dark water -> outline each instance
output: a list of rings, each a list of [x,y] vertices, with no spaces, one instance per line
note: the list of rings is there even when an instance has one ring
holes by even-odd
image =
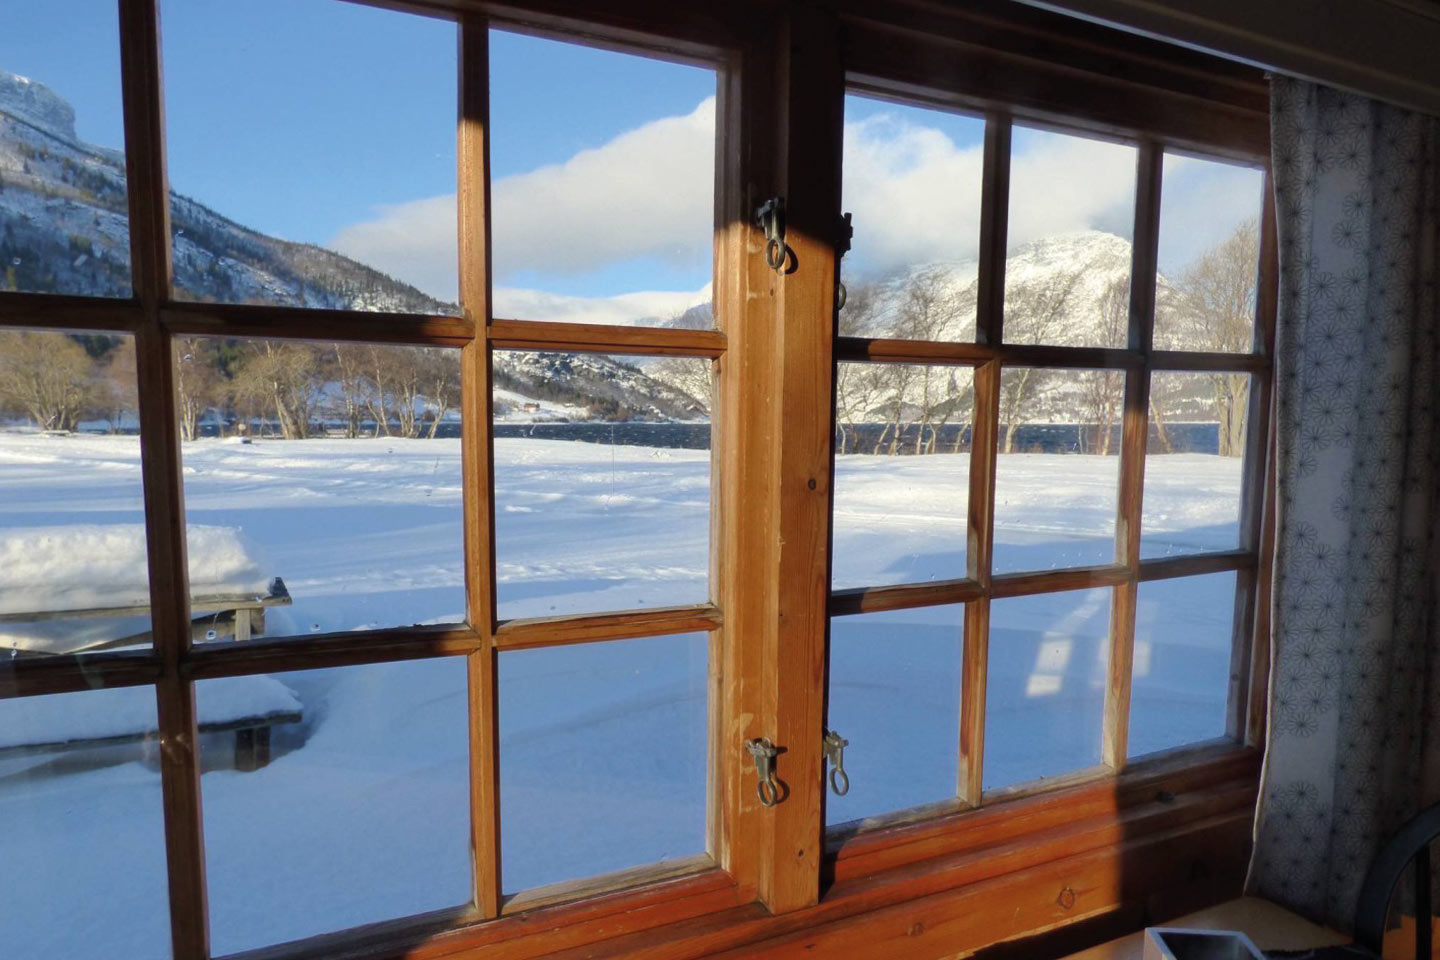
[[[496,438],[527,438],[581,442],[603,445],[630,445],[662,448],[704,450],[710,447],[711,425],[706,423],[628,422],[498,423],[493,426]],[[1017,452],[1069,453],[1097,451],[1098,426],[1087,424],[1025,424],[1016,429],[1013,448]],[[1212,423],[1171,423],[1165,429],[1173,452],[1218,453],[1219,424]],[[880,454],[890,453],[895,432],[883,424],[845,425],[844,450],[848,453],[873,453],[878,441]],[[924,446],[932,446],[935,453],[969,452],[970,432],[968,425],[949,424],[936,428],[925,428]],[[910,424],[901,432],[893,452],[902,455],[914,454],[920,427]],[[452,439],[460,436],[459,423],[442,423],[435,436]],[[1110,454],[1119,454],[1120,427],[1117,423],[1111,430]],[[1164,452],[1156,427],[1151,425],[1150,452]],[[316,429],[315,436],[343,435],[343,425],[330,424],[327,431]],[[217,436],[213,425],[202,425],[202,436]],[[366,424],[362,434],[373,435],[373,424]],[[1005,431],[1002,425],[1000,436],[1003,444]],[[251,435],[259,435],[252,426]]]

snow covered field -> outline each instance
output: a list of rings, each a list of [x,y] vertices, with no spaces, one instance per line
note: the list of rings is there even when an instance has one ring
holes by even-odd
[[[464,664],[454,659],[278,675],[304,706],[304,723],[277,729],[275,761],[253,774],[228,770],[229,740],[203,743],[203,794],[214,947],[216,955],[464,902],[469,884]],[[696,635],[510,653],[501,658],[503,870],[509,892],[704,850],[707,638]],[[264,576],[283,576],[295,604],[269,612],[268,636],[459,620],[464,612],[458,442],[380,439],[188,444],[184,451],[189,522],[238,529],[255,548]],[[709,453],[521,439],[496,440],[497,551],[501,616],[531,616],[699,601],[707,595]],[[167,957],[169,948],[158,766],[142,748],[0,760],[0,941],[14,958]],[[851,793],[828,807],[834,823],[948,798],[955,791],[961,609],[953,607],[842,618],[834,624],[831,724],[850,740]],[[993,611],[985,783],[993,788],[1098,762],[1110,592],[1083,592],[997,601]],[[838,587],[963,576],[968,456],[842,457],[837,466],[835,578]],[[1131,750],[1136,754],[1222,734],[1235,576],[1228,574],[1141,586]],[[1029,454],[999,459],[996,569],[1033,569],[1110,559],[1117,458]],[[133,438],[1,435],[0,440],[0,548],[22,528],[140,521],[138,446]],[[1234,546],[1240,461],[1179,454],[1148,461],[1143,548],[1147,556]],[[21,725],[41,710],[153,715],[153,694],[142,688],[0,702],[0,724]],[[200,705],[227,695],[218,680],[198,684]]]

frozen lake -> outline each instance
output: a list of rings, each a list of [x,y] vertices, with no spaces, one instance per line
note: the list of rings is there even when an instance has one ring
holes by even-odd
[[[277,730],[275,761],[253,774],[228,769],[228,742],[203,743],[203,796],[214,948],[217,955],[460,903],[469,897],[465,664],[451,659],[277,675],[304,705],[304,723]],[[509,653],[501,657],[503,872],[507,892],[704,851],[707,638],[695,635]],[[295,603],[270,612],[267,636],[457,621],[463,616],[460,451],[456,441],[378,439],[240,443],[205,439],[183,449],[189,522],[240,531],[269,575],[283,577]],[[497,571],[503,618],[700,602],[708,597],[709,452],[502,438],[495,440]],[[13,957],[169,956],[158,766],[140,749],[0,760],[0,942]],[[833,626],[831,725],[847,737],[851,793],[828,804],[831,824],[949,798],[955,793],[962,610],[956,606],[837,619]],[[1099,762],[1109,590],[996,601],[992,616],[985,783],[991,789]],[[963,577],[968,454],[840,458],[837,464],[834,579],[838,587]],[[1141,586],[1131,751],[1137,754],[1223,734],[1235,576],[1231,573]],[[1021,453],[1000,458],[997,478],[996,571],[1106,562],[1113,554],[1117,457]],[[138,445],[134,438],[0,435],[0,541],[22,528],[140,521]],[[1234,547],[1241,461],[1199,453],[1148,459],[1143,538],[1146,557]],[[153,692],[143,689],[70,694],[49,700],[75,712],[153,712]],[[12,724],[37,701],[0,702]],[[225,691],[202,681],[196,692],[201,705]]]

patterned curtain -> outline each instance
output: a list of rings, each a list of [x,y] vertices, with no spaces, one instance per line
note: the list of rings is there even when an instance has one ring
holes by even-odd
[[[1440,647],[1436,632],[1437,456],[1437,272],[1440,121],[1302,81],[1276,79],[1272,91],[1272,140],[1280,251],[1280,297],[1277,336],[1279,508],[1269,734],[1250,883],[1252,890],[1322,922],[1349,930],[1360,885],[1378,847],[1400,823],[1440,797]]]

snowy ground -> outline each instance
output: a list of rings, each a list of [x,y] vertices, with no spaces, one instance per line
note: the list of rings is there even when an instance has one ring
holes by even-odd
[[[203,794],[214,948],[220,954],[463,902],[469,885],[464,664],[448,659],[278,676],[305,706],[305,723],[277,731],[275,762],[254,774],[227,770],[230,742],[219,735],[203,745]],[[509,891],[704,850],[706,638],[694,635],[505,654],[501,662],[503,877]],[[184,448],[189,521],[238,529],[255,546],[265,574],[284,577],[295,605],[270,613],[270,636],[460,619],[463,609],[458,442],[385,440],[194,444]],[[707,596],[709,454],[503,438],[496,441],[497,554],[502,616],[528,616],[697,601]],[[162,957],[169,954],[158,767],[144,749],[99,753],[0,759],[0,941],[13,958]],[[834,623],[831,724],[850,740],[851,795],[830,803],[831,823],[945,799],[955,792],[961,610],[957,607],[843,618]],[[993,610],[985,782],[989,788],[1076,769],[1098,760],[1109,591],[997,601]],[[836,586],[963,576],[968,456],[842,457],[837,467]],[[1131,748],[1137,754],[1222,733],[1234,575],[1220,575],[1141,587]],[[1013,570],[1107,561],[1113,547],[1115,457],[1016,455],[999,459],[996,569]],[[135,523],[140,516],[138,450],[134,439],[23,436],[0,434],[0,547],[21,528]],[[1233,546],[1240,462],[1201,454],[1151,458],[1146,471],[1145,555]],[[0,725],[89,711],[154,717],[150,690],[115,690],[0,702]],[[228,696],[217,681],[198,684],[200,707]]]

